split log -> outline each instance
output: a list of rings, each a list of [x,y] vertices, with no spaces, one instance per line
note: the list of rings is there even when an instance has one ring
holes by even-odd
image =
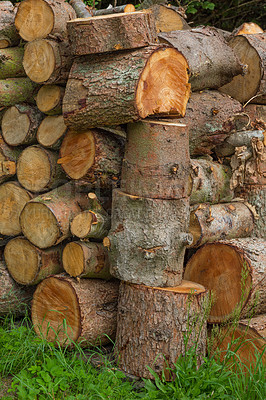
[[[65,239],[71,236],[70,229],[70,221],[88,205],[88,200],[85,194],[75,192],[74,187],[70,184],[66,184],[52,191],[39,196],[26,204],[20,216],[21,229],[23,233],[31,243],[42,249],[53,246],[61,242]]]
[[[16,30],[14,22],[17,9],[10,1],[1,1],[0,4],[0,12],[1,16],[0,23],[0,49],[7,48],[7,47],[16,46],[19,44],[20,38]]]
[[[4,257],[9,273],[16,282],[23,285],[36,285],[48,276],[52,274],[55,274],[63,272],[63,268],[61,260],[62,250],[61,245],[44,250],[42,250],[34,246],[24,237],[19,237],[10,240],[5,247],[4,252]]]
[[[47,338],[48,341],[57,341],[62,345],[67,345],[77,341],[81,346],[100,345],[106,344],[111,340],[115,338],[117,310],[117,305],[119,281],[107,281],[95,279],[83,279],[78,282],[74,278],[69,278],[63,275],[59,275],[45,279],[39,284],[34,294],[32,305],[32,319],[35,331],[39,336]]]
[[[0,184],[9,179],[13,177],[16,173],[16,165],[19,155],[20,155],[22,150],[18,148],[14,148],[7,145],[4,141],[1,135],[0,136]]]
[[[264,239],[247,238],[243,238],[206,244],[199,249],[190,259],[187,264],[185,271],[184,278],[201,284],[214,293],[214,301],[209,317],[208,322],[213,323],[217,323],[225,321],[241,313],[241,315],[255,315],[266,313],[266,281],[265,277],[266,257],[266,243]]]
[[[44,118],[39,127],[37,133],[37,140],[39,144],[45,147],[55,150],[59,150],[61,146],[64,137],[67,131],[67,127],[66,126],[62,115],[55,115],[51,116],[48,116]]]
[[[233,155],[235,152],[235,148],[238,147],[244,146],[251,147],[252,139],[255,138],[259,139],[260,141],[264,141],[264,137],[263,130],[246,130],[244,131],[238,131],[234,133],[231,133],[229,137],[219,146],[218,145],[215,149],[215,153],[216,153],[218,157],[224,157]]]
[[[187,61],[189,66],[191,87],[192,91],[196,91],[208,88],[218,89],[223,85],[231,81],[235,75],[242,74],[243,68],[233,50],[229,47],[227,42],[212,27],[206,27],[202,28],[197,28],[190,30],[169,32],[159,34],[159,39],[161,43],[166,43],[171,45],[183,54]]]
[[[242,112],[242,105],[237,101],[232,99],[228,96],[222,94],[217,91],[205,91],[201,92],[196,92],[192,94],[187,105],[186,116],[178,121],[187,125],[189,132],[190,140],[189,138],[190,153],[191,157],[211,153],[215,146],[220,145],[229,136],[230,132],[236,128],[236,125],[239,121],[239,116]],[[248,119],[245,115],[242,128],[246,125]]]
[[[185,250],[185,246],[192,243],[191,235],[187,234],[189,219],[189,199],[171,200],[152,199],[132,196],[118,190],[113,191],[112,226],[108,237],[104,239],[104,245],[109,248],[109,256],[111,267],[110,271],[112,275],[119,279],[129,282],[153,286],[175,286],[180,284],[182,279],[183,267]]]
[[[73,60],[69,51],[69,45],[67,41],[58,42],[60,41],[42,39],[38,39],[26,44],[24,53],[23,64],[26,74],[33,82],[51,84],[66,83]]]
[[[263,33],[264,32],[262,28],[257,24],[253,22],[248,22],[250,23],[244,23],[238,27],[232,32],[232,36],[241,35],[254,34]]]
[[[21,37],[27,41],[32,41],[36,39],[44,38],[50,35],[57,37],[64,37],[67,35],[66,26],[67,21],[75,18],[76,14],[73,8],[66,2],[59,0],[24,0],[19,5],[15,20],[15,25]]]
[[[254,219],[252,211],[245,204],[238,202],[228,203],[212,205],[200,204],[190,215],[190,226],[189,230],[193,237],[193,242],[191,247],[198,247],[208,242],[214,242],[221,239],[228,239],[241,238],[250,236],[254,227]]]
[[[192,169],[191,170],[191,181],[190,204],[209,203],[213,204],[217,203],[228,202],[232,200],[234,196],[234,192],[230,188],[230,184],[231,172],[230,167],[222,165],[218,163],[203,159],[192,159],[191,162]]]
[[[40,146],[31,146],[23,150],[17,162],[17,177],[20,184],[26,189],[35,193],[46,192],[65,183],[66,183],[66,177],[61,167],[57,164],[58,154],[43,148]]]
[[[255,103],[262,104],[266,104],[266,83],[265,79],[266,67],[266,33],[260,33],[262,34],[244,35],[236,36],[229,41],[229,45],[234,51],[238,57],[241,63],[245,65],[245,74],[236,76],[230,83],[220,88],[222,92],[227,94],[241,102],[253,101]]]
[[[153,45],[137,50],[98,55],[88,56],[74,62],[69,77],[63,102],[63,113],[66,125],[75,129],[86,129],[99,126],[123,124],[145,118],[152,115],[159,116],[171,115],[176,116],[184,116],[190,92],[190,86],[188,82],[188,65],[183,55],[173,48],[162,45]]]
[[[36,99],[36,104],[40,111],[48,115],[54,115],[61,114],[62,112],[62,104],[65,91],[66,90],[62,87],[55,85],[43,85],[38,92]]]
[[[172,122],[149,120],[127,125],[127,140],[122,169],[121,190],[132,195],[143,197],[166,199],[175,199],[188,197],[190,168],[189,143],[189,135],[186,127],[179,123],[179,119]]]
[[[146,366],[154,370],[160,377],[163,372],[168,381],[175,379],[168,368],[173,368],[179,357],[184,356],[189,348],[195,348],[198,364],[200,364],[206,352],[207,325],[206,321],[207,295],[206,288],[193,282],[183,281],[180,286],[168,288],[150,287],[142,285],[133,285],[125,282],[121,282],[119,293],[116,344],[115,350],[117,354],[119,367],[125,372],[143,378],[155,379]]]
[[[26,203],[32,198],[31,194],[24,189],[16,182],[5,182],[0,187],[0,233],[1,241],[7,237],[19,235],[21,233],[21,229],[19,221],[19,217],[22,210]]]
[[[62,260],[64,269],[71,277],[90,278],[111,279],[110,268],[107,251],[102,243],[86,243],[81,241],[79,242],[71,242],[66,245],[63,252]]]
[[[178,11],[178,8],[169,5],[159,4],[155,4],[148,9],[151,10],[154,16],[155,20],[156,28],[157,32],[168,32],[178,30],[183,30],[190,29],[189,25]],[[138,9],[142,9],[141,5]]]
[[[109,135],[102,131],[94,129],[95,130],[87,130],[83,132],[75,131],[71,131],[67,132],[60,149],[60,158],[58,162],[62,167],[66,174],[72,179],[80,179],[91,183],[96,187],[115,187],[119,182],[121,170],[123,145],[122,147],[120,140],[111,135]]]
[[[12,47],[14,48],[9,48],[0,50],[0,79],[2,80],[7,78],[24,77],[26,76],[22,63],[23,60],[24,50],[22,47]]]
[[[138,48],[147,46],[157,41],[157,35],[154,20],[151,12],[146,11],[142,12],[138,12],[106,15],[83,19],[85,18],[73,20],[68,22],[67,27],[71,53],[78,56],[83,55],[118,51]]]
[[[33,82],[27,77],[25,78],[15,78],[0,80],[0,107],[9,107],[19,103],[27,102],[32,103],[34,102],[34,95],[38,88],[38,85],[34,82]]]
[[[43,117],[42,113],[36,107],[26,104],[16,104],[6,110],[2,120],[2,132],[3,138],[8,145],[12,146],[16,146],[35,143],[36,139],[37,130],[41,121]]]

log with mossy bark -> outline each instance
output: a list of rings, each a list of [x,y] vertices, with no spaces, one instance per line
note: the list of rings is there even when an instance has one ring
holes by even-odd
[[[64,137],[67,131],[67,127],[64,123],[63,115],[52,115],[44,118],[41,123],[38,129],[37,134],[37,140],[40,145],[47,148],[55,150],[59,150],[61,146]]]
[[[63,272],[63,267],[61,259],[62,253],[62,248],[60,245],[44,250],[42,250],[33,245],[24,237],[17,237],[9,241],[5,247],[4,252],[4,257],[9,273],[16,282],[23,285],[36,285],[48,276],[53,274],[57,274]]]
[[[22,62],[23,62],[24,50],[22,47],[12,47],[14,48],[1,49],[0,52],[0,79],[12,78],[19,77],[26,77],[26,74],[23,67]]]
[[[13,178],[16,173],[17,167],[16,169],[16,165],[19,155],[21,154],[22,150],[21,148],[16,148],[8,146],[4,141],[1,135],[0,136],[0,184],[7,180]]]
[[[16,104],[6,110],[2,120],[2,134],[5,141],[8,145],[12,146],[27,145],[31,144],[36,143],[37,130],[43,118],[43,114],[39,111],[37,107],[27,104]]]
[[[246,316],[262,314],[266,312],[266,276],[265,272],[266,262],[266,243],[264,239],[246,238],[234,239],[205,244],[189,259],[185,269],[184,278],[201,284],[214,293],[214,302],[209,315],[208,322],[213,323],[219,323],[227,320],[236,318],[240,315]]]
[[[152,199],[129,195],[116,189],[113,193],[112,226],[109,235],[105,238],[103,243],[109,250],[109,255],[112,275],[122,280],[129,282],[154,286],[175,286],[181,283],[182,278],[185,248],[187,244],[191,244],[192,240],[191,236],[188,232],[189,216],[189,199],[170,200]]]
[[[97,243],[78,241],[74,241],[67,244],[66,245],[63,251],[62,260],[64,269],[70,276],[75,277],[86,278],[111,279],[110,268],[107,249],[103,245],[102,243]]]
[[[55,115],[62,114],[62,104],[65,91],[65,88],[61,86],[55,85],[50,85],[46,84],[48,85],[43,85],[39,90],[36,97],[36,104],[40,111],[50,116]]]
[[[108,134],[102,130],[96,129],[88,130],[82,132],[69,130],[64,139],[60,148],[60,157],[58,162],[66,173],[71,179],[87,181],[96,187],[109,188],[115,187],[119,184],[120,179],[123,151],[123,142],[114,136]]]
[[[117,306],[119,282],[115,280],[110,281],[106,281],[98,279],[82,279],[79,281],[64,275],[58,275],[56,276],[47,278],[40,283],[35,291],[32,303],[32,321],[36,332],[39,336],[47,338],[50,341],[57,341],[63,346],[70,345],[76,342],[85,347],[104,345],[115,339],[116,328]]]
[[[8,47],[16,46],[19,44],[20,38],[15,26],[14,22],[17,9],[10,1],[0,1],[0,16],[1,14],[0,23],[0,50]]]
[[[266,71],[266,33],[259,33],[261,34],[243,35],[236,36],[229,41],[229,45],[238,57],[241,63],[245,65],[245,71],[243,75],[238,75],[229,83],[221,87],[220,90],[241,102],[244,103],[251,101],[258,104],[266,104],[266,77],[265,79]]]
[[[38,88],[38,84],[32,81],[27,77],[26,78],[22,77],[23,78],[13,78],[0,80],[0,107],[9,107],[21,103],[26,102],[34,104],[34,97],[37,92]]]
[[[191,30],[181,31],[176,30],[173,32],[159,34],[159,38],[160,42],[170,44],[184,55],[188,63],[190,74],[191,91],[196,91],[204,89],[218,89],[223,85],[231,81],[233,77],[242,73],[243,68],[232,49],[229,47],[227,42],[211,27],[205,27],[203,28],[195,28]]]
[[[175,199],[188,197],[189,185],[190,164],[189,147],[189,137],[187,127],[179,123],[177,119],[170,122],[163,120],[147,120],[127,125],[127,140],[122,169],[121,186],[121,190],[129,194],[144,197],[166,199]]]
[[[75,129],[86,129],[99,126],[122,124],[142,119],[148,116],[164,116],[168,115],[179,116],[184,116],[190,92],[190,87],[188,80],[187,62],[180,52],[173,48],[163,45],[151,45],[151,46],[135,50],[83,57],[74,61],[69,77],[63,102],[63,113],[66,125]]]
[[[60,38],[67,36],[66,24],[68,20],[76,18],[76,14],[73,8],[66,2],[59,0],[24,0],[19,4],[17,13],[15,19],[15,25],[21,37],[27,41],[32,41],[36,39],[45,38],[49,35]]]
[[[81,18],[74,20],[68,22],[67,26],[70,45],[71,53],[78,56],[83,55],[110,52],[133,49],[147,46],[157,41],[157,35],[154,20],[150,11],[114,14],[87,18]]]
[[[119,367],[126,373],[143,378],[154,379],[151,369],[160,376],[164,375],[166,381],[174,380],[175,376],[171,370],[180,356],[185,356],[185,353],[197,343],[195,351],[196,360],[199,366],[206,354],[206,344],[207,328],[206,317],[208,306],[208,295],[206,289],[201,285],[183,280],[180,286],[164,288],[130,284],[126,282],[121,283],[119,292],[118,311],[117,330],[115,351]]]

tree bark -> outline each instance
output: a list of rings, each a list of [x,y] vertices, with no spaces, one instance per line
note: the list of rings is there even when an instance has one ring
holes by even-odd
[[[104,243],[109,249],[109,255],[111,267],[110,271],[112,275],[122,280],[129,282],[154,286],[175,286],[180,284],[182,279],[185,246],[190,243],[191,237],[187,233],[189,216],[188,199],[172,200],[151,199],[132,196],[118,190],[113,191],[112,226],[108,238],[104,239]]]
[[[18,283],[24,285],[36,285],[48,276],[53,274],[57,274],[63,272],[63,268],[61,259],[62,253],[62,249],[61,245],[44,250],[42,250],[34,246],[24,237],[19,237],[10,240],[5,247],[4,254],[5,259],[8,270],[13,279]]]
[[[14,148],[7,145],[4,141],[1,135],[0,136],[0,184],[1,184],[5,181],[11,179],[16,173],[16,169],[17,171],[16,165],[19,155],[20,155],[22,150],[18,148]]]
[[[63,104],[63,113],[66,125],[77,130],[109,125],[116,125],[134,121],[153,115],[160,116],[172,115],[177,116],[184,116],[189,95],[190,87],[188,80],[187,63],[184,57],[175,49],[162,45],[151,45],[151,46],[136,50],[99,55],[87,56],[74,62],[70,73]]]
[[[18,9],[15,19],[15,24],[20,36],[27,41],[32,41],[36,39],[46,38],[49,35],[61,38],[67,36],[66,24],[68,20],[74,19],[76,16],[74,9],[66,2],[59,0],[25,0],[20,3]]]
[[[37,130],[43,118],[43,114],[37,109],[37,107],[26,104],[16,104],[6,110],[2,120],[2,134],[5,141],[8,145],[13,146],[17,146],[22,145],[36,143],[36,138]]]
[[[122,13],[94,17],[83,19],[78,19],[68,22],[67,26],[70,45],[71,53],[78,56],[83,55],[110,52],[133,49],[147,46],[157,41],[157,36],[154,19],[151,12],[146,11],[142,12]]]
[[[189,66],[191,87],[192,91],[198,91],[204,89],[218,89],[223,85],[231,81],[233,77],[242,73],[243,68],[233,51],[225,40],[212,27],[205,27],[203,28],[195,28],[191,30],[180,31],[176,30],[173,32],[159,34],[159,39],[161,43],[166,43],[171,45],[183,54],[187,61]]]
[[[185,270],[184,279],[191,280],[203,285],[214,293],[214,302],[207,322],[214,323],[222,322],[240,315],[258,315],[266,312],[266,281],[265,277],[266,257],[266,243],[264,239],[246,238],[235,239],[207,244],[202,247],[192,256],[188,262]]]
[[[111,135],[106,134],[104,131],[96,129],[94,130],[87,130],[83,132],[75,131],[70,130],[66,135],[62,143],[60,150],[60,158],[58,162],[69,177],[76,180],[81,179],[93,184],[96,187],[108,188],[116,187],[119,183],[121,171],[123,147],[120,140]]]
[[[57,341],[64,346],[76,342],[85,347],[103,345],[115,338],[116,327],[117,307],[118,291],[119,285],[118,281],[106,281],[95,279],[82,279],[78,282],[72,278],[69,278],[63,275],[59,275],[45,279],[39,284],[34,294],[32,305],[32,319],[35,331],[39,336],[47,338],[50,341]]]
[[[7,48],[7,47],[16,46],[19,44],[20,38],[16,30],[14,23],[15,17],[17,10],[10,1],[1,1],[0,4],[0,12],[1,16],[0,25],[0,49]]]
[[[245,188],[245,198],[251,206],[252,205],[255,209],[256,217],[254,220],[254,229],[252,233],[252,237],[262,238],[266,240],[266,186],[254,185],[247,185]]]
[[[229,45],[234,51],[242,64],[246,65],[246,74],[234,77],[233,81],[220,88],[222,92],[227,94],[241,102],[245,103],[250,100],[258,104],[266,104],[266,33],[259,33],[261,34],[244,35],[236,36],[229,41]]]
[[[157,121],[150,120],[127,125],[127,140],[122,169],[121,190],[129,194],[144,197],[166,199],[175,199],[188,197],[190,168],[189,143],[189,136],[186,127],[179,124],[179,120],[174,120],[173,122]]]
[[[218,157],[227,157],[233,155],[235,152],[235,148],[238,147],[245,146],[251,148],[252,146],[252,139],[255,138],[259,139],[260,141],[264,141],[264,137],[263,130],[245,130],[243,131],[238,131],[234,133],[230,133],[232,134],[222,143],[222,145],[216,147],[215,149],[215,153],[216,153]]]
[[[69,275],[73,277],[88,278],[111,279],[110,268],[107,250],[102,243],[96,243],[76,241],[75,242],[71,242],[66,245],[63,251],[63,255],[62,260],[64,269]]]
[[[64,87],[63,87],[56,85],[43,85],[38,92],[36,99],[36,104],[40,111],[48,115],[55,115],[62,114],[62,104],[65,91]]]
[[[154,370],[160,377],[163,372],[168,381],[173,380],[174,376],[169,370],[177,361],[178,357],[184,356],[189,348],[194,347],[197,355],[198,364],[200,364],[206,352],[206,335],[207,331],[206,314],[207,293],[204,287],[192,282],[182,281],[182,285],[172,288],[149,287],[142,285],[133,285],[126,282],[121,283],[119,292],[116,347],[119,367],[125,372],[142,378],[155,379],[146,366]]]
[[[241,238],[250,236],[254,227],[254,219],[252,211],[243,203],[233,202],[235,203],[228,203],[212,205],[201,204],[197,206],[196,210],[192,211],[190,215],[190,226],[189,230],[193,237],[193,242],[191,247],[198,247],[208,242],[214,242],[221,239],[228,239]]]
[[[25,78],[16,78],[0,80],[0,107],[9,107],[19,103],[27,102],[32,104],[34,101],[34,95],[38,88],[38,85],[34,82],[33,82],[27,77]]]
[[[8,48],[0,50],[0,79],[12,78],[21,77],[25,77],[26,75],[22,64],[24,52],[24,49],[21,47],[15,47],[11,48]]]
[[[39,127],[37,133],[37,138],[38,142],[41,146],[49,148],[55,150],[59,150],[61,146],[64,137],[67,131],[67,127],[64,123],[63,115],[54,115],[52,116],[48,116],[44,118]]]
[[[183,30],[190,29],[190,27],[185,20],[177,10],[177,8],[169,5],[169,6],[162,4],[156,4],[151,6],[148,10],[151,10],[154,16],[155,20],[156,28],[157,32],[168,32],[176,30]],[[144,8],[140,6],[138,9],[145,9]]]

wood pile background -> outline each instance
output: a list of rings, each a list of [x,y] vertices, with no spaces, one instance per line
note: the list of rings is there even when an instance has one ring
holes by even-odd
[[[22,315],[29,307],[36,332],[65,345],[75,341],[85,346],[104,344],[116,339],[115,351],[120,369],[135,376],[153,378],[146,366],[171,379],[168,368],[185,352],[184,332],[189,336],[188,347],[197,343],[198,364],[206,354],[207,316],[211,292],[213,297],[208,317],[208,324],[223,324],[225,335],[214,344],[224,352],[230,337],[250,338],[260,352],[265,344],[266,286],[265,273],[266,257],[266,33],[248,32],[245,26],[227,34],[212,27],[190,28],[175,7],[159,5],[137,12],[132,5],[103,10],[88,10],[80,0],[24,0],[15,7],[8,1],[0,2],[0,274],[0,314]],[[250,363],[254,360],[254,346],[250,345],[238,352],[243,362]],[[236,330],[231,331],[230,322],[238,313],[241,320]]]

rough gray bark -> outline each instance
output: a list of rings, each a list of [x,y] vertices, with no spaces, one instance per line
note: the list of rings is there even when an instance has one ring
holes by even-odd
[[[0,49],[18,45],[20,40],[20,36],[16,30],[14,22],[17,9],[10,1],[1,1],[0,4],[0,13],[1,17],[0,22]]]

